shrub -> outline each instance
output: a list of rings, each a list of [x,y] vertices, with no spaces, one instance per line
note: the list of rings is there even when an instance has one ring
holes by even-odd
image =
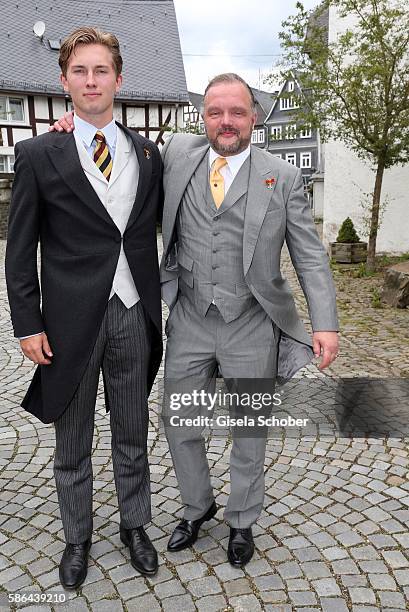
[[[361,241],[354,227],[352,220],[348,216],[344,221],[341,226],[337,237],[335,242],[342,243],[355,243]]]

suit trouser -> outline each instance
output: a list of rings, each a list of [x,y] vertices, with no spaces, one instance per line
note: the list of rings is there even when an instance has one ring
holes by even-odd
[[[147,375],[150,352],[150,342],[146,317],[140,301],[128,310],[115,294],[108,304],[91,357],[74,397],[61,417],[55,422],[56,442],[54,473],[62,521],[67,542],[81,543],[92,535],[92,497],[93,479],[91,459],[95,406],[100,371],[102,367],[106,397],[109,403],[112,440],[112,456],[114,475],[122,526],[129,529],[146,524],[151,518],[149,466],[147,456],[148,413],[147,392]]]
[[[211,306],[204,318],[185,297],[180,295],[167,323],[168,335],[165,366],[165,389],[177,389],[177,381],[191,381],[195,389],[204,389],[210,393],[214,392],[218,367],[226,382],[230,379],[264,379],[272,382],[276,367],[277,349],[274,325],[258,303],[234,321],[226,324],[216,306]],[[265,487],[264,476],[264,466],[266,435],[240,437],[233,427],[233,441],[230,459],[230,493],[224,515],[225,520],[234,528],[250,527],[257,519],[262,511]],[[166,424],[165,430],[185,510],[184,519],[195,520],[201,517],[211,505],[214,499],[202,427],[173,427]],[[182,382],[183,392],[188,391]],[[196,416],[190,411],[188,416]],[[203,414],[199,407],[197,413]]]

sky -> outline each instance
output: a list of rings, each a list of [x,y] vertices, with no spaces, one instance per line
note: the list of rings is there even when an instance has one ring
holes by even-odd
[[[274,86],[264,82],[265,77],[269,74],[278,61],[280,52],[280,42],[278,36],[282,21],[290,15],[296,13],[296,0],[174,0],[188,87],[189,91],[203,93],[207,83],[215,75],[224,72],[237,72],[252,86],[271,92],[279,86],[277,80]],[[303,0],[304,8],[311,9],[318,5],[320,0]]]

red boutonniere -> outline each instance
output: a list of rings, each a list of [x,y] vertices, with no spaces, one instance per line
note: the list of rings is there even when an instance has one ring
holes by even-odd
[[[265,180],[265,183],[268,189],[272,189],[275,183],[276,183],[276,179],[274,177],[270,177]]]
[[[144,152],[145,158],[149,160],[151,156],[151,152],[149,148],[145,147],[144,150]]]

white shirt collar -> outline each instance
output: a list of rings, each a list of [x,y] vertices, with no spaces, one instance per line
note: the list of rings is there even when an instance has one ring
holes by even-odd
[[[114,119],[102,128],[98,128],[82,119],[74,113],[74,124],[76,133],[87,147],[91,147],[97,130],[102,131],[105,137],[107,143],[110,149],[114,149],[116,145],[117,131],[117,127]]]
[[[239,170],[244,162],[250,154],[250,144],[246,149],[238,154],[225,157],[229,168],[232,174],[236,175]],[[210,147],[209,152],[209,166],[210,168],[215,159],[221,156]]]

